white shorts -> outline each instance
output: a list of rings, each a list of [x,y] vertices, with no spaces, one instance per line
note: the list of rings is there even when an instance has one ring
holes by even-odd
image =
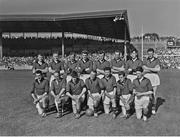
[[[73,78],[71,77],[73,76],[67,75],[66,79],[67,83]]]
[[[98,93],[93,93],[92,96],[98,101],[100,101],[101,95]],[[93,99],[89,96],[87,104],[89,106],[93,106],[94,104]]]
[[[119,79],[119,78],[118,74],[112,74],[116,79],[117,82]]]
[[[101,74],[97,76],[97,77],[101,79],[105,76]]]
[[[108,104],[109,106],[110,102],[113,104],[115,103],[115,98],[113,99],[108,98],[110,97],[105,96],[103,103],[106,104]],[[115,93],[112,91],[107,94],[113,95]]]
[[[85,100],[85,95],[82,95],[81,99],[80,97],[81,103]],[[72,105],[76,105],[76,101],[72,100]],[[77,97],[79,95],[73,95],[73,97]]]
[[[134,82],[132,81],[138,77],[135,75],[127,75],[127,78],[131,80],[131,82]]]
[[[160,85],[160,79],[158,75],[159,74],[152,73],[148,73],[143,76],[147,78],[151,81],[152,86],[156,86]]]
[[[86,79],[90,77],[90,74],[82,74],[81,76],[80,74],[80,79],[81,79],[85,82]]]
[[[51,84],[54,79],[55,79],[54,75],[51,75],[50,80],[50,84],[49,82],[50,86],[51,88]]]
[[[135,109],[140,109],[147,108],[149,104],[150,100],[150,97],[148,96],[143,96],[139,99],[138,100],[137,96],[135,96]]]
[[[128,94],[126,95],[122,95],[122,96],[126,101],[126,102],[130,99],[131,95],[132,94]],[[125,106],[121,100],[121,98],[119,102],[121,106]]]

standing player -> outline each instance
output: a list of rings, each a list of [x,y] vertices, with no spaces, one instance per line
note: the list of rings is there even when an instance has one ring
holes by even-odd
[[[82,59],[78,61],[78,65],[79,71],[81,74],[90,74],[92,70],[93,66],[93,62],[88,58],[88,51],[84,50],[82,52]]]
[[[116,85],[116,81],[115,77],[111,74],[111,68],[109,67],[108,67],[104,68],[104,70],[105,75],[102,79],[103,89],[104,87],[103,100],[103,104],[105,113],[108,114],[110,113],[110,103],[112,103],[113,118],[116,118],[116,90],[117,86]]]
[[[142,67],[143,63],[139,58],[138,60],[138,54],[137,50],[133,49],[135,50],[132,50],[130,56],[131,54],[131,59],[127,61],[126,66],[126,70],[128,74],[127,78],[131,79],[132,82],[136,77],[135,71],[137,67]]]
[[[138,67],[136,70],[136,73],[137,77],[138,78],[134,79],[133,84],[133,93],[135,96],[135,105],[136,115],[137,119],[141,119],[143,116],[143,120],[146,121],[147,121],[148,108],[150,100],[150,95],[153,94],[153,88],[149,79],[145,78],[143,74],[143,69],[142,67]]]
[[[62,117],[63,113],[63,108],[64,104],[68,99],[68,98],[65,94],[66,83],[66,79],[63,78],[62,74],[59,73],[59,71],[55,71],[57,72],[54,72],[54,76],[55,78],[51,83],[51,88],[50,86],[51,92],[52,96],[53,94],[55,105],[57,110],[57,114],[56,118],[58,118]],[[59,105],[60,103],[62,107],[61,112],[59,109]]]
[[[34,100],[34,104],[36,104],[36,107],[39,114],[40,115],[43,117],[47,116],[46,115],[46,110],[48,107],[48,101],[49,103],[48,96],[49,88],[49,84],[48,80],[44,79],[44,78],[41,71],[39,70],[38,69],[35,73],[35,81],[33,82],[32,91],[31,89],[31,94]]]
[[[54,77],[53,73],[57,71],[61,72],[59,73],[64,73],[64,63],[59,60],[59,56],[58,53],[53,53],[53,60],[49,65],[49,71],[51,76],[50,79],[50,86],[53,79],[54,81]]]
[[[147,76],[148,80],[149,78],[153,87],[152,106],[153,104],[152,110],[152,114],[155,114],[156,112],[156,94],[157,88],[160,84],[160,80],[158,74],[158,73],[160,70],[160,64],[159,59],[155,58],[154,55],[154,49],[150,48],[147,50],[148,56],[148,57],[145,61],[144,59],[143,66],[144,71],[145,75],[146,78]]]
[[[123,115],[121,116],[127,118],[130,116],[130,112],[129,112],[131,108],[134,98],[133,94],[132,96],[133,89],[133,85],[130,79],[126,78],[125,73],[126,72],[121,71],[117,74],[119,75],[119,80],[117,82],[117,95],[120,96],[119,105],[121,106]]]
[[[71,74],[73,70],[74,71],[78,72],[78,63],[75,58],[76,56],[77,55],[73,52],[71,53],[70,54],[70,60],[68,61],[67,62],[65,69],[66,67],[65,71],[66,70],[67,77],[67,81],[68,83],[71,79],[72,78],[70,74]]]
[[[117,50],[116,52],[115,50],[115,54],[113,55],[115,55],[114,59],[112,59],[110,63],[111,63],[111,70],[116,79],[117,82],[119,78],[118,76],[118,72],[126,70],[125,69],[125,63],[122,57],[122,52],[121,52]]]
[[[110,67],[110,62],[106,60],[105,59],[105,52],[104,51],[100,51],[99,54],[99,60],[94,63],[93,68],[93,69],[97,71],[97,74],[99,78],[102,78],[104,75],[104,70],[106,67]]]
[[[32,69],[34,75],[36,71],[39,70],[44,74],[45,77],[46,75],[46,74],[48,71],[48,64],[44,62],[43,56],[40,54],[38,54],[37,59],[33,64],[33,68]]]
[[[76,119],[80,118],[81,105],[83,102],[85,97],[84,95],[86,91],[86,87],[84,81],[78,77],[78,73],[76,71],[72,71],[71,75],[72,77],[72,79],[67,83],[66,92],[67,92],[66,95],[70,97],[72,100],[72,104],[73,112],[75,116]]]
[[[89,79],[88,77],[85,82],[87,89],[89,97],[88,98],[88,103],[87,103],[90,109],[92,109],[94,112],[94,116],[97,117],[98,115],[97,110],[100,102],[101,96],[102,93],[104,93],[100,90],[103,88],[101,80],[97,77],[97,72],[95,71],[91,71]]]

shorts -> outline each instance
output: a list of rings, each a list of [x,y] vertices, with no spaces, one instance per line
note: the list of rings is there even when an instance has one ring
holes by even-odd
[[[82,95],[80,99],[81,103],[84,102],[85,99],[85,95]],[[76,101],[74,100],[72,100],[72,105],[76,105]],[[72,95],[73,97],[77,97],[79,95]]]
[[[135,109],[140,109],[147,108],[149,104],[150,100],[150,97],[148,96],[143,96],[139,99],[138,100],[137,96],[135,96]]]
[[[112,74],[116,79],[117,82],[119,79],[119,78],[118,74]]]
[[[95,99],[95,100],[99,102],[101,98],[101,95],[98,93],[92,93],[92,95]],[[89,106],[93,106],[94,104],[93,99],[89,96],[87,104]]]
[[[73,78],[71,77],[73,76],[67,75],[66,79],[67,83]]]
[[[126,102],[130,99],[131,95],[132,94],[128,94],[126,95],[122,95],[122,96],[126,101]],[[121,100],[121,98],[119,102],[120,106],[125,106]]]
[[[147,78],[150,80],[153,87],[155,86],[159,86],[160,84],[160,79],[158,75],[159,74],[152,73],[148,73],[143,76]]]
[[[102,79],[104,76],[105,75],[101,74],[97,76],[98,78]]]
[[[128,76],[127,74],[127,78],[131,80],[132,83],[133,81],[133,80],[137,78],[137,77],[138,76],[129,74]]]
[[[115,98],[113,99],[111,99],[105,95],[105,97],[103,103],[109,105],[111,101],[112,104],[116,103],[115,102]],[[115,93],[112,91],[107,94],[113,95]]]
[[[85,82],[86,79],[90,77],[90,74],[82,74],[81,76],[80,74],[80,79],[81,79]]]

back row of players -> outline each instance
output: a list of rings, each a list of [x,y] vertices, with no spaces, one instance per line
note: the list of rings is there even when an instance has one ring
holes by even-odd
[[[157,88],[160,84],[160,80],[158,74],[160,70],[159,60],[154,57],[154,49],[149,48],[147,52],[149,57],[142,62],[138,57],[137,50],[130,51],[131,59],[126,62],[122,58],[123,56],[121,51],[115,51],[114,59],[110,61],[105,60],[105,54],[103,51],[99,52],[99,57],[98,61],[92,62],[88,57],[88,52],[83,50],[82,55],[82,59],[78,61],[75,60],[75,55],[73,52],[70,56],[70,60],[65,63],[65,62],[59,60],[58,53],[53,53],[53,61],[49,65],[43,61],[43,56],[38,54],[38,59],[34,62],[33,69],[33,73],[35,74],[35,78],[31,92],[35,104],[39,114],[43,117],[46,116],[46,109],[48,106],[48,98],[49,92],[53,96],[57,111],[57,117],[62,117],[62,112],[59,108],[58,105],[65,101],[70,97],[72,101],[72,107],[75,118],[80,118],[81,105],[84,101],[86,94],[87,96],[87,104],[90,109],[94,111],[94,116],[98,116],[97,112],[100,100],[102,100],[105,114],[110,114],[110,104],[112,104],[111,109],[112,107],[113,117],[114,119],[117,115],[117,106],[116,99],[119,98],[119,105],[121,106],[123,115],[121,116],[128,118],[129,116],[129,111],[133,103],[135,106],[135,110],[137,118],[139,119],[143,118],[144,122],[147,120],[148,108],[150,101],[152,102],[152,114],[156,114],[156,94]]]

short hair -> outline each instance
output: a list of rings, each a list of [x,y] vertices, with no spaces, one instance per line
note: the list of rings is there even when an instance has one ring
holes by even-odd
[[[37,56],[44,56],[40,53],[39,52]]]
[[[132,49],[130,53],[134,53],[133,52],[137,53],[139,52],[135,49],[133,49],[133,51]]]
[[[118,76],[123,75],[123,78],[125,76],[125,72],[123,71],[121,71],[117,74],[120,75]]]
[[[75,55],[75,52],[70,52],[70,55]]]
[[[84,50],[80,53],[84,54],[88,54],[88,51],[86,50]]]
[[[99,54],[104,54],[106,53],[102,50],[97,53]]]
[[[111,68],[110,67],[106,67],[105,66],[104,71],[111,71]]]
[[[42,75],[42,71],[41,70],[37,70],[35,73],[35,74],[39,74]]]
[[[57,52],[53,52],[53,56],[55,54],[59,55],[59,53]]]
[[[143,68],[139,66],[139,67],[136,68],[136,73],[138,71],[143,72]]]
[[[76,71],[72,71],[71,76],[74,78],[78,78],[78,73]]]
[[[115,50],[114,54],[115,53],[118,53],[116,52],[121,53],[123,52],[120,50]]]
[[[154,49],[152,48],[150,48],[146,51],[149,52],[153,52],[154,54]]]

